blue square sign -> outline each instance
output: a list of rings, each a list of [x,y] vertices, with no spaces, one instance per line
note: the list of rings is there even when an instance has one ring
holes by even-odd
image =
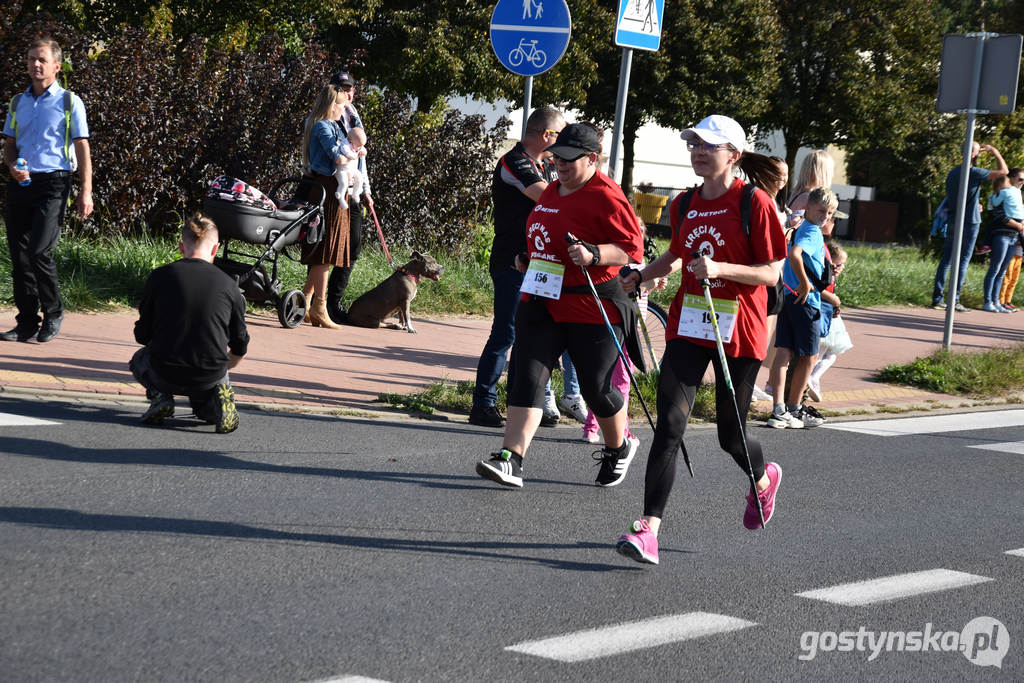
[[[664,0],[620,0],[615,38],[616,45],[623,47],[653,51],[657,51],[659,47],[664,6]]]

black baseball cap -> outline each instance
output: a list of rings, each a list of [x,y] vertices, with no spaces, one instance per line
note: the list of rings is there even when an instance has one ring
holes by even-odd
[[[338,87],[345,86],[354,86],[355,82],[350,73],[346,72],[339,72],[330,79],[330,84]]]
[[[545,150],[565,160],[574,160],[586,154],[601,151],[601,137],[597,130],[589,125],[581,123],[568,124],[560,131],[555,143]]]

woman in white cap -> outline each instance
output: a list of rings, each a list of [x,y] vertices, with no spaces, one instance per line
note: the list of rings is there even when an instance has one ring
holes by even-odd
[[[638,439],[624,437],[626,415],[623,395],[610,381],[618,360],[618,348],[610,336],[609,325],[633,358],[640,358],[635,308],[617,282],[617,273],[623,265],[640,262],[643,256],[642,229],[638,218],[617,184],[598,170],[602,133],[586,122],[566,125],[548,150],[553,156],[558,178],[543,191],[526,220],[527,252],[519,257],[529,264],[521,290],[522,296],[515,315],[514,376],[508,392],[508,409],[502,448],[476,464],[477,474],[507,487],[523,487],[523,459],[541,420],[545,385],[556,362],[566,348],[577,369],[582,396],[597,418],[606,446],[594,456],[602,462],[595,484],[613,487],[622,481],[639,445]],[[587,274],[594,285],[609,322],[607,326],[588,283]],[[581,241],[569,244],[569,234]]]
[[[737,175],[746,145],[744,130],[733,118],[713,114],[683,133],[695,173],[705,181],[698,189],[677,196],[670,206],[672,236],[668,251],[644,269],[621,277],[623,287],[631,292],[642,281],[667,276],[685,267],[679,289],[670,308],[657,397],[657,425],[647,464],[643,515],[617,543],[617,552],[643,563],[658,564],[658,536],[662,518],[675,477],[677,456],[698,387],[710,362],[716,375],[716,417],[719,442],[746,474],[748,467],[742,440],[746,438],[749,463],[766,522],[771,518],[782,471],[776,463],[765,463],[760,444],[745,434],[746,416],[760,362],[766,354],[766,287],[776,284],[786,252],[785,240],[773,200],[760,189],[752,188],[748,236],[740,217],[745,184]],[[709,279],[740,416],[739,423],[722,371],[713,331],[707,318],[701,279]],[[753,491],[748,493],[743,522],[749,530],[761,527]]]

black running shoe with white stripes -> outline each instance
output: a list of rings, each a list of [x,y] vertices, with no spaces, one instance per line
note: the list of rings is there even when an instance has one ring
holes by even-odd
[[[628,468],[638,449],[640,439],[632,436],[625,438],[623,446],[618,451],[606,447],[599,451],[594,451],[593,458],[601,461],[600,470],[595,482],[598,486],[611,487],[621,483],[626,475]]]
[[[489,479],[505,486],[523,488],[522,467],[522,456],[507,449],[503,449],[498,452],[492,453],[489,459],[478,462],[476,466],[476,473],[484,478]]]

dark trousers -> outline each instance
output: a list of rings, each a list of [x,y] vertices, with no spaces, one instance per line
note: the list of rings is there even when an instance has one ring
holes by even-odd
[[[350,266],[337,266],[332,269],[329,277],[326,296],[328,305],[336,304],[340,306],[348,286],[352,270],[361,252],[362,240],[361,232],[362,216],[362,206],[353,204],[349,208],[350,224],[350,232],[349,236],[350,248]]]
[[[62,303],[59,295],[57,270],[52,253],[59,236],[70,191],[70,175],[63,173],[33,174],[31,184],[23,188],[13,181],[8,182],[5,221],[12,266],[13,293],[17,310],[17,325],[25,327],[37,327],[40,322],[39,312],[46,319],[59,318],[62,314]]]
[[[497,385],[506,367],[506,359],[515,339],[515,317],[520,298],[520,290],[524,276],[512,267],[490,273],[493,284],[494,296],[494,316],[489,336],[479,359],[472,404],[479,407],[494,406],[497,400]],[[513,374],[514,360],[509,362],[509,387]]]
[[[196,417],[205,422],[215,424],[220,418],[220,408],[217,387],[222,384],[230,386],[228,372],[214,386],[188,386],[171,383],[156,373],[151,364],[151,355],[148,347],[142,347],[134,354],[129,363],[129,367],[135,378],[146,390],[146,397],[151,400],[162,394],[171,396],[180,395],[187,396],[191,407]]]
[[[612,375],[619,361],[616,344],[609,337],[609,330],[604,324],[558,323],[554,321],[541,297],[532,297],[529,301],[521,302],[515,313],[515,340],[512,350],[515,366],[515,371],[509,383],[507,404],[511,406],[543,408],[545,399],[545,387],[560,356],[567,350],[578,376],[580,392],[593,413],[601,419],[617,414],[624,404],[624,396],[612,383]],[[622,322],[611,324],[619,343],[624,337]]]
[[[760,365],[758,359],[726,357],[740,414],[738,419],[730,392],[725,383],[717,349],[694,344],[684,339],[676,338],[667,343],[661,366],[657,397],[657,425],[648,458],[645,482],[644,515],[662,517],[675,479],[677,454],[695,401],[697,389],[710,362],[713,366],[716,380],[716,419],[719,444],[745,473],[748,466],[742,440],[744,434],[755,481],[764,475],[764,459],[760,443],[746,431],[746,420],[753,388]]]

